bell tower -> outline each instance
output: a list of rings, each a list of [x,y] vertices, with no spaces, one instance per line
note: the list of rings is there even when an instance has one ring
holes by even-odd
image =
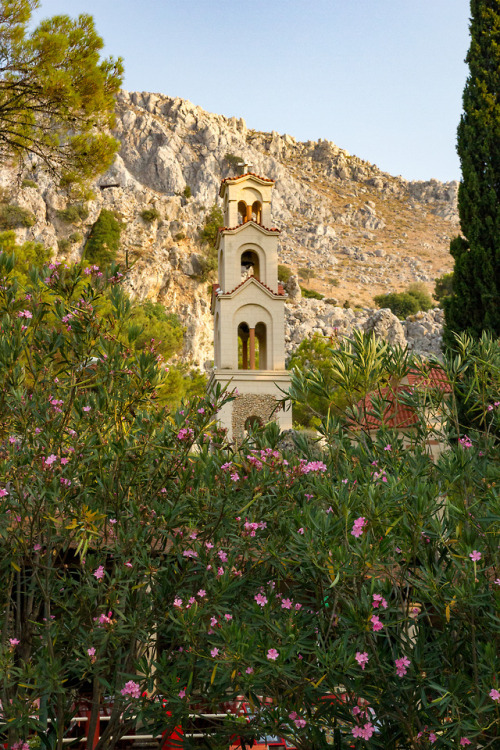
[[[218,383],[238,392],[236,399],[222,408],[218,415],[221,425],[227,429],[228,439],[238,443],[242,441],[249,426],[273,420],[279,422],[281,429],[292,428],[292,409],[275,411],[276,403],[289,388],[290,377],[285,368],[284,325],[284,307],[286,294],[278,279],[278,260],[277,247],[279,230],[271,226],[271,197],[274,181],[244,170],[244,174],[223,180],[219,194],[223,201],[224,227],[220,230],[217,244],[218,262],[218,284],[214,284],[212,296],[212,312],[214,316],[214,369],[209,382],[209,388]]]

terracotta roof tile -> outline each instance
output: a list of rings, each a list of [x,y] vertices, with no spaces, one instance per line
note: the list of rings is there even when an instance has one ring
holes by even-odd
[[[269,178],[264,177],[252,172],[248,172],[241,175],[230,177],[224,178],[221,183],[226,183],[230,181],[235,181],[240,179],[243,177],[251,176],[256,177],[261,180],[267,182],[274,183],[275,181]]]
[[[352,429],[377,429],[383,426],[390,428],[402,429],[416,425],[419,420],[418,415],[415,409],[401,402],[398,398],[398,394],[406,393],[411,395],[412,389],[408,386],[399,386],[395,391],[390,387],[382,388],[375,393],[368,394],[357,403],[357,408],[363,415],[360,422],[356,422],[352,421]],[[378,405],[384,409],[382,415],[382,419],[378,419],[373,413],[374,409],[373,403],[373,399],[382,402]],[[382,407],[385,401],[386,407]]]
[[[252,219],[248,221],[241,223],[234,227],[220,227],[218,231],[220,232],[225,231],[232,231],[248,224],[254,224],[268,231],[273,232],[280,232],[279,228],[273,227],[266,227]]]
[[[239,283],[236,287],[229,292],[223,292],[223,294],[231,294],[244,285],[248,280],[253,279],[261,286],[263,287],[273,294],[279,296],[285,296],[285,291],[282,285],[278,283],[278,292],[275,292],[269,287],[261,281],[254,276],[250,276]],[[213,285],[213,293],[216,291],[214,287],[218,287],[218,285]]]
[[[415,371],[408,373],[408,382],[410,386],[423,386],[427,388],[438,390],[444,393],[451,393],[453,389],[444,369],[440,367],[432,367],[425,372],[427,373]]]

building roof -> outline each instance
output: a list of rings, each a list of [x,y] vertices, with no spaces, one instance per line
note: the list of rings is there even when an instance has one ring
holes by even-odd
[[[219,283],[212,284],[212,313],[215,299],[219,291],[224,295],[228,295],[233,294],[236,290],[240,289],[243,285],[252,280],[260,286],[275,296],[285,297],[286,293],[284,288],[282,284],[278,283],[278,291],[276,292],[269,287],[254,276],[250,276],[245,279],[233,289],[228,292],[222,292]]]
[[[253,177],[264,182],[270,183],[274,184],[275,180],[261,176],[253,172],[246,172],[245,174],[225,178],[222,180],[222,184],[237,181],[246,177]]]
[[[233,227],[220,227],[218,231],[220,232],[227,231],[233,231],[240,228],[250,224],[253,224],[269,232],[280,233],[279,229],[275,227],[268,227],[252,219],[237,225]]]
[[[401,383],[396,386],[387,386],[367,395],[357,403],[357,408],[361,413],[361,419],[357,422],[352,421],[352,428],[370,430],[379,428],[383,426],[394,429],[403,429],[418,424],[419,416],[415,408],[404,403],[406,394],[411,395],[415,389],[425,389],[438,391],[442,394],[452,393],[452,386],[443,368],[436,366],[423,371],[412,370],[406,377],[407,383]],[[374,408],[373,400],[382,401],[379,405],[383,411],[380,419],[373,414]],[[385,401],[386,407],[382,408]]]

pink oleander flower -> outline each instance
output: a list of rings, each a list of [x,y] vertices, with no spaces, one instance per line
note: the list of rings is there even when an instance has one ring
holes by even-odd
[[[384,448],[384,451],[390,451],[392,450],[392,446],[391,444],[387,444]]]
[[[124,696],[129,695],[133,698],[140,698],[140,688],[139,684],[131,680],[127,682],[120,692]]]
[[[235,470],[234,472],[230,474],[230,477],[233,482],[237,482],[239,479],[240,478],[238,473]]]
[[[89,405],[85,406],[82,409],[83,412],[87,412],[91,411],[91,406],[87,406]]]
[[[488,696],[492,698],[492,700],[499,702],[500,700],[500,693],[497,689],[493,688],[490,692]]]
[[[351,535],[355,536],[356,538],[362,535],[363,530],[367,523],[365,517],[358,517],[354,522],[353,527],[351,531]]]
[[[357,651],[355,655],[356,660],[364,671],[365,667],[369,660],[369,657],[367,652],[361,652]]]
[[[44,460],[44,464],[48,466],[50,466],[57,460],[57,456],[53,454],[51,454],[45,459]]]
[[[181,598],[177,597],[176,597],[173,602],[173,606],[177,608],[178,608],[182,607],[183,601]]]
[[[20,644],[20,640],[16,638],[9,638],[9,642],[10,646],[12,649],[16,647],[16,646]]]
[[[370,739],[374,732],[374,728],[371,722],[367,722],[364,726],[353,726],[352,733],[354,737],[366,740]]]
[[[40,551],[42,548],[41,544],[37,543],[35,543],[33,547],[33,550],[36,552]]]
[[[227,553],[221,550],[217,554],[221,562],[227,562]]]
[[[207,550],[213,549],[214,545],[212,542],[207,541],[206,543],[205,541],[205,546]]]
[[[304,534],[304,528],[302,527],[298,529],[298,533],[302,535]]]
[[[186,690],[184,688],[180,690],[178,694],[179,698],[183,699],[184,698],[186,694]]]
[[[473,550],[469,555],[472,561],[476,562],[480,560],[481,560],[482,555],[481,552],[477,551],[478,550]]]
[[[463,746],[467,746],[471,744],[471,742],[468,738],[464,737],[462,737],[460,741],[460,745]]]
[[[500,578],[496,578],[498,579],[495,579],[494,584],[498,586],[500,586]]]
[[[105,573],[103,565],[100,565],[93,573],[93,574],[97,580],[102,580],[100,579],[104,578]]]
[[[431,732],[428,738],[430,743],[432,744],[436,742],[437,740],[437,736],[435,733]]]
[[[218,567],[217,570],[217,577],[220,577],[224,575],[224,568],[222,567]]]
[[[8,492],[6,489],[2,488],[0,490],[0,497],[4,497],[10,494]]]
[[[91,657],[95,657],[96,649],[95,647],[91,647],[87,649],[87,654]]]
[[[373,608],[377,608],[380,606],[385,609],[387,609],[387,601],[379,594],[373,594],[372,606]]]
[[[292,605],[292,600],[288,598],[284,598],[283,600],[282,598],[281,607],[284,609],[291,609]]]
[[[266,596],[262,594],[258,593],[260,594],[255,595],[254,598],[258,605],[262,607],[264,607],[267,603],[268,601]]]
[[[245,671],[247,675],[248,674],[252,674],[254,670],[252,667],[247,667]]]
[[[194,550],[189,549],[183,551],[183,556],[187,558],[196,558],[198,557],[198,553]]]
[[[212,616],[210,621],[211,627],[215,627],[218,623],[217,618],[213,616]]]
[[[227,621],[231,621],[233,618],[234,617],[230,614],[225,614],[224,617],[226,620]]]
[[[374,632],[379,631],[383,628],[383,624],[380,620],[378,616],[375,615],[370,618],[371,623],[372,621],[372,627]]]
[[[211,656],[214,658],[219,654],[219,649],[215,647],[210,651]]]
[[[411,664],[410,660],[406,657],[403,657],[395,660],[396,669],[398,677],[403,677],[407,672],[407,667]]]
[[[205,598],[206,596],[206,591],[204,589],[200,589],[197,593],[197,596],[201,598]]]
[[[269,649],[267,653],[267,659],[270,660],[275,660],[279,657],[279,653],[276,649],[272,648],[273,649]]]

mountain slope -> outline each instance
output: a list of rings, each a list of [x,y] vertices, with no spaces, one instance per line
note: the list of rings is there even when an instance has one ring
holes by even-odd
[[[114,210],[126,225],[122,235],[122,258],[132,265],[127,283],[133,294],[158,301],[180,316],[187,328],[185,358],[202,365],[212,359],[212,327],[207,280],[200,280],[204,250],[199,244],[199,231],[211,206],[216,202],[221,179],[234,173],[235,156],[252,165],[253,171],[276,180],[273,202],[274,225],[282,230],[279,247],[280,261],[294,270],[309,269],[310,287],[342,302],[373,308],[373,295],[406,287],[409,282],[422,281],[432,288],[434,277],[452,269],[448,238],[458,232],[456,205],[457,183],[411,182],[392,176],[325,141],[299,143],[289,136],[248,130],[243,120],[208,113],[187,101],[158,94],[121,92],[117,102],[116,135],[123,144],[112,168],[96,182],[94,199],[88,202],[88,216],[76,226],[82,238],[75,241],[75,225],[62,221],[57,211],[68,206],[68,194],[56,187],[34,163],[29,176],[38,186],[17,184],[12,169],[1,170],[0,181],[10,201],[30,209],[37,216],[34,226],[16,230],[20,239],[35,239],[53,248],[60,258],[74,259],[79,256],[92,226],[103,207]],[[140,215],[146,208],[155,209],[159,218],[146,222]]]

